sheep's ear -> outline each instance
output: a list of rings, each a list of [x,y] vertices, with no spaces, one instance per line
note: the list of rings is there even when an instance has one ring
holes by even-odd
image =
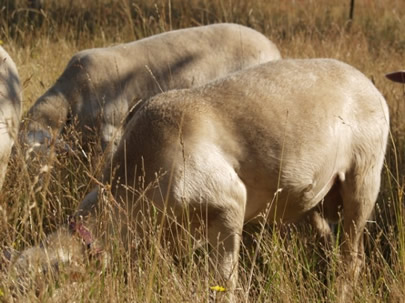
[[[394,72],[387,74],[386,75],[387,78],[395,82],[404,83],[405,83],[405,71],[396,71],[398,72]]]

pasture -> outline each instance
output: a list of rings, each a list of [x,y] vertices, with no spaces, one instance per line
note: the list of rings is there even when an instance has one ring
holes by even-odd
[[[405,160],[405,86],[387,80],[383,74],[405,68],[405,2],[400,0],[359,0],[355,2],[353,20],[349,20],[350,1],[331,0],[323,1],[301,0],[274,1],[222,0],[218,1],[198,0],[183,1],[179,0],[134,1],[130,0],[62,1],[44,0],[42,8],[28,7],[25,0],[0,0],[0,42],[16,63],[23,87],[23,114],[54,83],[74,53],[82,49],[112,45],[138,39],[173,29],[222,22],[234,22],[254,28],[265,35],[276,44],[284,58],[308,58],[325,57],[339,59],[357,68],[370,78],[386,99],[390,109],[391,121],[391,133],[382,175],[382,184],[374,215],[367,226],[365,237],[366,261],[358,282],[354,289],[354,302],[403,302],[405,297],[405,216],[404,212]],[[174,260],[160,247],[158,239],[160,232],[153,214],[144,222],[147,240],[139,248],[136,259],[132,258],[117,239],[111,237],[108,248],[113,261],[106,266],[101,259],[90,259],[59,269],[61,274],[56,277],[51,272],[34,277],[24,296],[25,301],[40,302],[194,302],[221,301],[221,288],[214,283],[208,271],[209,260],[206,246],[194,251],[189,243],[185,243],[187,254],[182,260]],[[89,152],[80,154],[64,153],[57,155],[52,152],[47,163],[34,163],[29,169],[25,163],[31,157],[17,144],[0,196],[0,248],[19,251],[42,242],[46,236],[65,224],[83,198],[97,182],[101,167],[99,161],[100,155]],[[308,226],[299,224],[280,228],[273,226],[248,226],[240,256],[238,285],[235,294],[239,302],[335,302],[337,293],[333,287],[341,261],[338,254],[341,225],[336,228],[337,240],[331,254],[325,256],[317,249],[318,245]],[[0,301],[22,301],[12,293],[16,278],[0,267]],[[66,131],[71,142],[75,136],[74,129]]]

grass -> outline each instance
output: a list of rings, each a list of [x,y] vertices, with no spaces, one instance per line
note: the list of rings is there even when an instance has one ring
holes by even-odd
[[[135,1],[129,0],[45,1],[42,10],[28,8],[25,0],[0,0],[0,39],[17,64],[23,85],[24,112],[52,85],[73,54],[81,49],[104,46],[130,41],[168,30],[217,22],[232,22],[244,24],[263,32],[278,46],[284,58],[332,57],[351,64],[367,75],[384,95],[390,107],[391,121],[391,137],[384,166],[382,184],[374,219],[368,226],[365,238],[367,256],[365,268],[355,289],[355,302],[403,302],[405,297],[405,227],[403,194],[405,170],[405,86],[385,80],[384,73],[404,68],[405,40],[405,3],[401,0],[356,0],[353,21],[348,20],[350,1],[331,0],[325,1],[302,0],[298,1],[198,0],[183,1],[178,0]],[[153,220],[148,222],[147,245],[139,247],[137,259],[132,259],[119,242],[112,239],[111,246],[113,265],[104,267],[96,260],[90,260],[72,269],[61,270],[63,274],[57,279],[53,277],[32,286],[24,299],[36,302],[61,302],[67,301],[100,302],[206,302],[216,296],[219,302],[222,293],[209,290],[213,283],[208,270],[208,251],[204,248],[194,251],[186,246],[187,255],[180,263],[174,259],[154,241],[158,230]],[[265,228],[259,242],[260,230],[251,232],[254,237],[246,237],[241,253],[237,296],[241,302],[334,302],[336,293],[330,286],[336,278],[340,258],[333,254],[328,259],[328,271],[324,271],[323,255],[317,250],[308,228],[291,226],[287,235],[277,228]],[[50,233],[66,222],[80,201],[92,186],[89,176],[96,176],[98,169],[82,159],[66,155],[50,159],[49,166],[52,170],[37,168],[37,173],[28,172],[24,158],[17,147],[17,156],[11,160],[5,184],[0,195],[0,247],[10,247],[19,250],[38,244]],[[0,270],[0,300],[6,302],[14,299],[6,286],[16,281],[5,272]]]

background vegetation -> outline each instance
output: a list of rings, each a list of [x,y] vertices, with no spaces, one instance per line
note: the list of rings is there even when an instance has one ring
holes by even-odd
[[[0,40],[17,64],[23,85],[24,111],[54,82],[74,53],[81,49],[106,46],[138,39],[154,34],[174,29],[219,22],[234,22],[249,26],[264,33],[278,46],[284,58],[330,57],[349,63],[365,73],[385,96],[390,107],[392,135],[383,172],[383,182],[374,220],[368,225],[366,236],[366,266],[355,289],[355,302],[405,302],[405,224],[403,196],[405,168],[405,86],[392,83],[384,78],[384,73],[405,68],[405,2],[401,0],[356,0],[353,20],[348,20],[350,0],[285,0],[281,1],[261,0],[188,0],[48,0],[38,1],[16,0],[0,0]],[[201,260],[179,266],[153,243],[139,253],[139,258],[135,261],[118,249],[114,259],[114,265],[103,269],[95,262],[89,262],[73,270],[66,270],[59,278],[45,277],[29,289],[24,300],[43,302],[87,301],[102,302],[205,302],[217,294],[209,289],[210,278],[206,268],[207,261],[203,252],[196,256]],[[0,197],[0,248],[11,247],[18,250],[40,243],[46,235],[67,222],[68,217],[91,187],[90,177],[95,175],[97,169],[82,159],[65,155],[50,158],[49,167],[39,167],[36,174],[28,172],[24,162],[25,157],[17,146],[17,156],[10,160],[9,172]],[[322,302],[335,300],[335,292],[331,285],[336,277],[335,271],[340,261],[332,255],[328,260],[329,270],[325,273],[321,255],[314,247],[312,237],[306,235],[309,229],[292,226],[287,234],[271,228],[265,229],[261,238],[256,232],[253,238],[247,239],[241,254],[239,288],[237,295],[242,302]],[[12,302],[13,298],[8,286],[15,281],[3,269],[0,273],[0,300]],[[152,240],[155,231],[151,228],[149,236]],[[41,8],[34,5],[42,2]]]

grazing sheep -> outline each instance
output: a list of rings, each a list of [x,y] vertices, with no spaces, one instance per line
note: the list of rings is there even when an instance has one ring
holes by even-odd
[[[19,77],[15,63],[13,61],[6,51],[0,46],[0,189],[1,189],[7,169],[8,161],[14,141],[18,132],[21,109],[21,98],[22,94]]]
[[[121,233],[124,243],[128,243],[128,230],[139,230],[137,219],[145,206],[153,206],[157,215],[169,222],[185,223],[187,229],[197,238],[199,226],[204,226],[205,236],[213,248],[212,258],[217,266],[219,280],[225,283],[230,302],[235,300],[233,293],[237,283],[239,247],[244,223],[255,219],[265,211],[267,220],[281,222],[297,222],[321,204],[327,209],[322,220],[334,220],[338,215],[332,211],[342,207],[344,222],[344,239],[342,243],[342,253],[345,266],[342,270],[340,284],[340,301],[350,300],[347,296],[351,283],[356,280],[364,257],[363,230],[375,204],[380,185],[380,175],[386,148],[389,125],[389,115],[386,101],[372,83],[361,73],[349,65],[330,59],[313,59],[309,60],[281,60],[267,63],[241,71],[201,87],[166,92],[144,101],[139,105],[128,123],[111,163],[106,165],[103,182],[110,185],[111,194],[104,204],[98,188],[90,193],[79,206],[75,219],[70,226],[71,233],[81,240],[68,245],[66,239],[57,245],[58,252],[68,255],[84,242],[91,249],[96,249],[94,239],[98,237],[96,231],[102,226],[102,235],[109,230]],[[104,206],[111,211],[115,220],[111,229],[106,222],[96,222]],[[180,241],[176,235],[177,225],[165,224],[175,228],[168,234],[173,235],[171,247]],[[36,250],[35,260],[43,260],[51,253],[42,254]],[[18,263],[25,264],[31,258],[26,252]]]
[[[120,126],[130,110],[140,100],[144,100],[161,92],[177,88],[186,88],[198,86],[241,69],[280,58],[280,54],[276,46],[263,35],[255,30],[236,24],[216,24],[167,32],[133,42],[112,47],[85,50],[75,54],[58,80],[46,93],[39,98],[29,111],[28,116],[27,134],[24,139],[29,146],[39,145],[43,147],[45,142],[57,136],[69,119],[77,119],[78,130],[82,133],[83,146],[95,139],[100,140],[103,151],[112,142],[118,143],[121,135]]]

